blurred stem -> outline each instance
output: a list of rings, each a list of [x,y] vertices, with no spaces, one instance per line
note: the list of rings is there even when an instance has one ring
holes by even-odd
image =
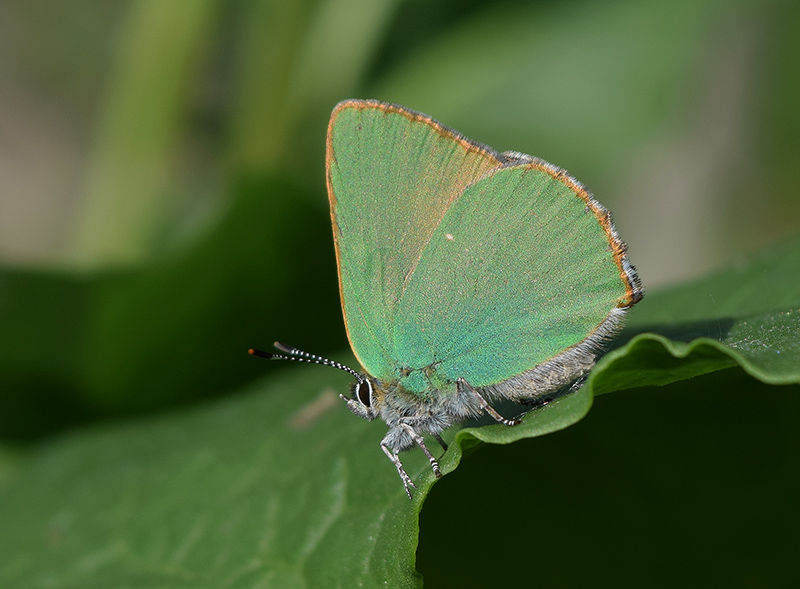
[[[73,261],[84,268],[132,264],[148,254],[148,245],[169,207],[167,203],[175,148],[185,121],[185,97],[208,40],[208,32],[220,0],[179,0],[168,2],[157,0],[136,0],[132,5],[120,32],[116,55],[89,160],[85,196],[77,227],[78,232],[73,252]]]
[[[296,51],[302,40],[310,7],[307,0],[250,0],[243,3],[241,22],[238,36],[240,40],[236,53],[238,64],[236,98],[232,112],[232,133],[230,153],[234,161],[234,166],[249,169],[270,165],[278,161],[286,140],[288,122],[285,115],[286,107],[286,89],[295,66]]]
[[[397,0],[326,0],[321,3],[310,24],[308,34],[301,53],[296,74],[289,89],[289,106],[292,119],[299,119],[304,113],[316,108],[331,110],[335,103],[347,98],[351,98],[371,60],[377,53],[379,45],[399,3]]]
[[[242,61],[233,116],[231,153],[234,167],[249,169],[271,168],[279,164],[299,125],[318,109],[329,110],[338,101],[352,96],[395,11],[398,0],[324,0],[313,5],[308,2],[287,2],[280,0],[261,2],[252,0],[244,14],[239,55]]]

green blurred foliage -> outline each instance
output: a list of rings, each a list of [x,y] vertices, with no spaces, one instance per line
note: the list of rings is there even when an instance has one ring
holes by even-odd
[[[793,97],[800,87],[793,27],[800,17],[792,2],[524,2],[508,0],[499,3],[348,0],[159,3],[155,0],[138,0],[99,13],[89,1],[49,11],[45,2],[9,3],[0,8],[0,58],[8,63],[5,87],[33,97],[29,102],[4,101],[9,113],[34,114],[43,102],[58,104],[61,118],[87,124],[45,129],[77,153],[71,183],[49,193],[33,181],[15,186],[13,168],[7,177],[8,207],[0,212],[0,325],[0,392],[3,402],[0,437],[29,440],[78,421],[151,410],[232,390],[264,369],[242,353],[280,338],[323,353],[344,346],[323,180],[324,131],[331,107],[346,96],[375,97],[421,110],[496,148],[527,151],[573,171],[611,208],[647,286],[694,274],[800,227],[800,202],[793,189],[800,151]],[[49,206],[38,218],[12,206],[15,199],[40,199]],[[59,162],[48,161],[40,176],[58,178]],[[19,26],[32,30],[40,23],[43,36],[21,35]],[[41,237],[38,245],[23,249],[31,235]],[[37,135],[42,153],[46,154],[48,137]]]
[[[604,566],[627,547],[637,579],[648,578],[669,558],[676,584],[697,571],[712,571],[726,554],[782,559],[780,516],[795,523],[797,514],[780,498],[761,529],[757,507],[796,489],[795,472],[783,461],[793,429],[768,417],[793,414],[795,385],[775,393],[738,370],[653,391],[649,387],[737,363],[763,382],[797,382],[758,346],[796,351],[797,288],[782,276],[798,268],[758,261],[767,280],[734,280],[747,253],[800,229],[800,36],[800,4],[791,0],[569,1],[282,0],[75,2],[63,4],[33,0],[0,3],[0,337],[0,439],[15,446],[94,422],[181,407],[158,418],[168,424],[193,402],[238,391],[257,375],[276,368],[247,356],[246,349],[279,339],[328,356],[346,347],[324,184],[324,136],[330,109],[344,97],[376,98],[420,110],[496,149],[526,151],[572,171],[610,208],[648,290],[640,316],[633,312],[629,339],[658,325],[662,337],[633,339],[630,354],[606,357],[615,378],[595,381],[595,392],[640,386],[649,391],[606,396],[569,441],[568,433],[476,454],[476,463],[437,485],[423,516],[420,568],[433,584],[497,579],[453,567],[479,547],[475,562],[493,562],[491,572],[553,570],[540,578],[569,586],[576,531],[587,570]],[[58,471],[59,442],[41,449],[52,461],[6,450],[0,453],[0,486],[14,479],[21,464],[36,485],[83,473]],[[699,283],[695,289],[659,292],[658,285],[702,274],[730,260],[742,262],[727,279]],[[502,525],[470,542],[469,525],[528,519],[546,532],[526,539]],[[88,467],[121,461],[130,438],[111,433],[88,459]],[[738,509],[754,534],[775,539],[763,547],[723,542]],[[764,447],[742,444],[732,422],[773,437]],[[604,471],[597,444],[609,430],[620,435],[602,456],[618,455]],[[743,474],[702,470],[721,456],[735,468],[742,455]],[[665,509],[655,524],[644,525],[657,499]],[[610,542],[602,532],[617,522],[620,542]],[[759,471],[752,448],[757,448],[772,470]],[[743,584],[759,575],[755,563],[737,579]],[[642,457],[675,429],[679,438]],[[147,435],[149,428],[134,420],[125,431]],[[365,452],[376,453],[377,430],[373,426]],[[404,530],[403,547],[413,551],[414,530]],[[38,536],[58,546],[59,520],[51,536]],[[680,460],[666,468],[672,443]],[[193,518],[175,518],[175,534]],[[712,502],[736,490],[716,511]],[[723,343],[691,344],[697,336]],[[435,558],[446,544],[451,558]]]

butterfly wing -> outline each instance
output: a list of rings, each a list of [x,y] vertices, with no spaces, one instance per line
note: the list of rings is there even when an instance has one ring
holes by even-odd
[[[397,307],[392,352],[398,364],[414,371],[402,384],[417,392],[462,377],[476,387],[495,385],[531,369],[586,340],[617,309],[628,307],[641,297],[637,276],[625,257],[625,247],[616,234],[607,211],[593,199],[588,190],[561,170],[540,160],[532,159],[496,170],[466,188],[435,227]]]
[[[348,335],[354,352],[366,371],[379,379],[390,379],[397,364],[396,349],[405,349],[405,343],[394,341],[396,331],[394,327],[400,301],[428,243],[451,205],[468,185],[500,165],[503,158],[489,148],[470,141],[426,116],[398,106],[372,101],[351,100],[338,104],[329,123],[326,161],[329,198],[338,263],[340,292]]]

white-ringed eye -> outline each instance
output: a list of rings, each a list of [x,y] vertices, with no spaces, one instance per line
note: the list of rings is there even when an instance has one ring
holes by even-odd
[[[366,407],[370,407],[371,403],[371,398],[372,386],[368,379],[363,379],[358,382],[355,387],[355,391],[357,399]]]

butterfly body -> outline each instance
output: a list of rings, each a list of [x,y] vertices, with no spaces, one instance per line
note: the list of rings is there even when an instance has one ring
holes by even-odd
[[[414,446],[415,442],[404,425],[408,425],[421,434],[439,435],[454,423],[459,423],[471,416],[477,416],[481,410],[469,395],[456,391],[447,394],[435,393],[424,399],[406,390],[396,382],[374,383],[375,392],[370,403],[366,405],[352,399],[346,399],[349,407],[354,414],[370,420],[380,417],[388,427],[388,431],[382,443],[396,453],[406,450]]]
[[[500,416],[490,404],[497,400],[525,401],[539,399],[582,381],[609,342],[621,329],[626,311],[642,298],[641,284],[608,212],[588,189],[562,169],[515,150],[501,153],[471,140],[423,114],[399,106],[371,100],[347,100],[336,106],[329,123],[327,143],[327,182],[338,265],[341,301],[350,344],[363,369],[359,372],[286,346],[278,346],[290,356],[260,355],[333,364],[357,377],[350,397],[342,396],[355,414],[370,420],[381,417],[389,428],[380,446],[397,468],[409,495],[414,484],[399,462],[398,453],[417,445],[426,453],[438,477],[438,464],[421,435],[432,434],[442,445],[441,431],[485,412],[508,426],[518,422]]]

